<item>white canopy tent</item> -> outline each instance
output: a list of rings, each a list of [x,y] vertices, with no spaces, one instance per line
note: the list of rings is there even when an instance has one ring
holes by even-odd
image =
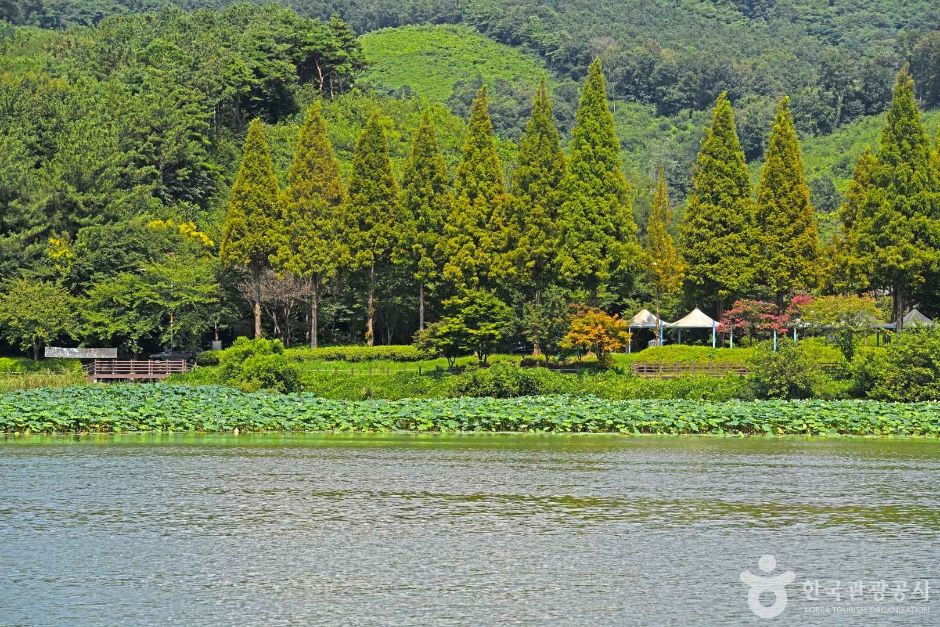
[[[628,326],[632,330],[636,329],[659,330],[658,336],[656,340],[661,346],[662,342],[662,329],[671,325],[670,323],[663,321],[648,310],[644,308],[631,319]],[[632,352],[632,341],[628,346],[628,352]]]
[[[682,329],[711,329],[712,347],[715,348],[717,343],[717,329],[718,323],[713,319],[696,307],[695,309],[684,317],[668,326],[671,328],[679,330],[679,342],[681,342],[681,335]]]
[[[657,316],[646,309],[643,309],[631,319],[629,325],[630,328],[650,329],[658,328],[660,319]]]
[[[923,314],[916,309],[911,309],[903,318],[903,327],[916,326],[933,326],[937,323]]]

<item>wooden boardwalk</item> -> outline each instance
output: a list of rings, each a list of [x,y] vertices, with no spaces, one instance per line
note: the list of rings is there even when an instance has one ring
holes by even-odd
[[[113,381],[156,381],[164,379],[172,374],[185,373],[191,368],[186,360],[168,360],[164,361],[152,360],[122,360],[98,359],[85,365],[84,370],[86,375],[92,382]]]
[[[632,364],[634,374],[643,377],[659,377],[666,378],[687,375],[697,375],[721,377],[730,374],[747,375],[749,371],[746,367],[739,364],[715,363],[710,362],[670,363],[637,363]]]

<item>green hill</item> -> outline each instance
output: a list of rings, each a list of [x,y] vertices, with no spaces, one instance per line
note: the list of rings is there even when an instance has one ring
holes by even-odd
[[[840,191],[844,191],[849,183],[856,160],[867,146],[877,151],[880,132],[884,122],[884,114],[860,118],[828,135],[808,138],[804,141],[804,153],[807,175],[810,180],[822,176],[830,176]],[[929,133],[934,137],[940,129],[940,110],[934,110],[924,113],[924,122]]]
[[[501,79],[512,81],[522,80],[534,87],[547,70],[539,59],[506,45],[496,43],[468,26],[412,26],[384,29],[365,34],[360,38],[370,66],[361,79],[383,90],[397,92],[406,88],[431,100],[446,102],[453,93],[455,84],[459,81],[479,74],[486,83]]]

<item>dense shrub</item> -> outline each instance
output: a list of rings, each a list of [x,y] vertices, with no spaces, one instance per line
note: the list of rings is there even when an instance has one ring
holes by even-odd
[[[239,337],[230,348],[223,351],[214,351],[201,353],[197,361],[198,368],[188,374],[171,376],[169,383],[177,384],[181,383],[193,385],[222,384],[238,387],[249,392],[262,389],[280,392],[295,392],[303,389],[299,369],[286,357],[284,347],[280,340],[259,338],[251,339]]]
[[[915,401],[940,400],[940,326],[931,329],[917,328],[908,330],[894,337],[884,350],[861,353],[854,363],[856,393],[874,399],[896,401]]]
[[[354,346],[337,346],[321,347],[314,349],[308,347],[287,349],[286,353],[290,358],[303,361],[310,360],[362,362],[383,360],[402,362],[414,362],[426,359],[430,356],[413,345],[381,345],[369,347],[352,345]]]
[[[20,360],[8,357],[0,357],[0,373],[13,373],[22,372],[23,370]]]
[[[203,351],[196,356],[196,365],[203,367],[215,366],[220,364],[221,351]]]
[[[778,350],[774,351],[767,347],[757,353],[748,364],[751,371],[748,378],[756,398],[797,399],[812,397],[816,374],[816,368],[806,357],[800,348],[785,340],[779,345]]]
[[[608,373],[600,375],[586,375],[575,378],[574,387],[583,393],[612,400],[667,399],[722,401],[754,398],[751,389],[744,377],[733,375],[718,377],[699,375],[693,375],[670,378],[657,378],[629,376]]]
[[[238,386],[247,391],[254,391],[260,389],[270,390],[283,393],[301,391],[302,387],[299,370],[295,364],[291,363],[281,355],[275,354],[258,354],[247,358],[241,365],[241,371],[235,380]]]
[[[280,340],[260,338],[249,339],[244,337],[238,337],[231,347],[221,352],[219,362],[222,371],[221,375],[223,380],[230,380],[239,377],[242,371],[242,364],[251,357],[259,355],[282,355],[285,350]]]
[[[447,395],[453,397],[481,397],[508,398],[563,393],[571,391],[573,380],[566,380],[565,376],[543,368],[523,368],[507,362],[499,362],[488,368],[472,368],[460,374],[447,378]]]

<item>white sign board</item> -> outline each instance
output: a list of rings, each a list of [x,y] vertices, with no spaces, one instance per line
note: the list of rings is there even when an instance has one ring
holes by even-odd
[[[117,348],[75,348],[53,347],[45,347],[45,357],[50,358],[83,359],[117,359]]]

